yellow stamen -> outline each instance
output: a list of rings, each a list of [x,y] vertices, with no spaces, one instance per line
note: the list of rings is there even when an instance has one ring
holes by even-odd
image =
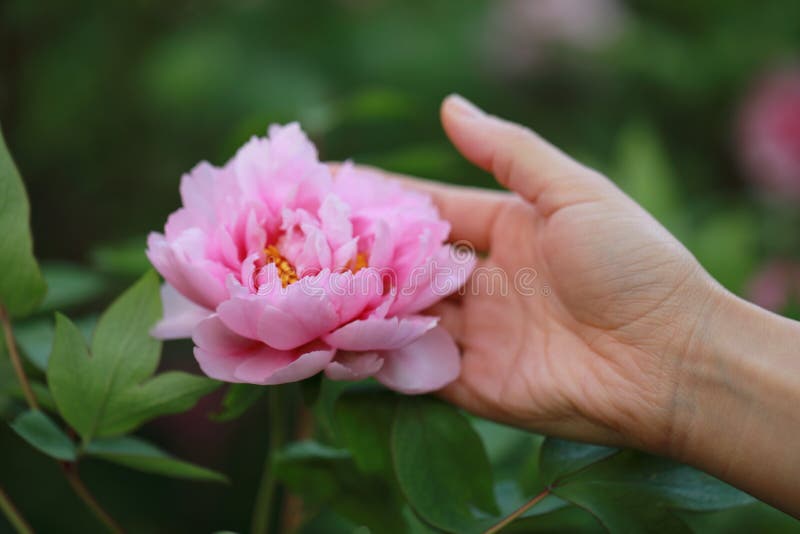
[[[299,280],[298,276],[293,266],[281,254],[277,247],[273,245],[268,245],[264,250],[266,258],[265,259],[267,264],[273,263],[276,267],[282,283],[282,286],[285,287]],[[368,263],[366,255],[362,253],[358,253],[356,257],[352,262],[349,270],[354,274],[363,268],[367,267]]]
[[[283,257],[274,245],[268,245],[264,250],[266,257],[266,262],[275,264],[283,286],[284,288],[290,284],[298,281],[298,277],[296,272],[292,265]]]
[[[358,253],[352,265],[351,270],[354,274],[356,273],[361,269],[367,266],[367,259],[366,255],[362,253]]]

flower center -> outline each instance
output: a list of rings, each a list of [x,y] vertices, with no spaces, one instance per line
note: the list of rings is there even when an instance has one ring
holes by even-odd
[[[284,288],[293,283],[299,280],[296,270],[280,252],[276,246],[269,245],[264,249],[266,264],[274,263],[276,267],[282,284]],[[354,274],[368,265],[367,258],[364,253],[358,253],[355,258],[351,263],[349,270]]]
[[[275,245],[269,245],[265,248],[266,264],[275,263],[281,281],[284,288],[290,284],[298,281],[298,277],[294,268],[280,253]]]

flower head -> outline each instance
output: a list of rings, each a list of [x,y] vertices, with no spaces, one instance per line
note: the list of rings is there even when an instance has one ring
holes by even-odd
[[[475,258],[453,253],[445,241],[450,230],[428,197],[346,163],[335,171],[318,161],[316,150],[297,124],[270,127],[268,138],[253,138],[221,169],[202,162],[182,178],[180,189],[183,206],[169,216],[163,234],[151,233],[146,255],[167,281],[162,290],[165,316],[153,331],[158,338],[193,337],[196,358],[205,373],[223,381],[274,384],[301,380],[322,371],[334,379],[359,379],[372,376],[394,390],[413,394],[438,389],[456,378],[460,369],[458,351],[451,337],[437,324],[438,318],[420,314],[425,308],[459,289],[471,272]]]

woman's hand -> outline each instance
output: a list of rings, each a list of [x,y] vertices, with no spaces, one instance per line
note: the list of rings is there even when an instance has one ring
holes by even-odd
[[[641,448],[692,463],[764,497],[798,510],[797,495],[787,503],[786,485],[800,477],[800,454],[786,458],[790,438],[800,438],[799,417],[791,410],[775,410],[800,403],[800,358],[790,359],[800,348],[800,329],[796,324],[744,303],[718,285],[676,239],[606,177],[579,164],[526,128],[483,113],[461,97],[451,96],[442,107],[442,124],[457,149],[470,161],[490,173],[514,194],[443,185],[404,177],[395,177],[432,194],[444,217],[452,222],[452,240],[466,240],[485,255],[459,301],[444,301],[434,311],[462,348],[463,362],[461,377],[441,392],[446,399],[484,417],[567,438]],[[759,454],[781,455],[794,470],[747,469],[731,462],[755,462]],[[770,346],[759,370],[751,363],[752,351]],[[740,434],[745,420],[756,434],[747,439]],[[771,414],[757,413],[760,408],[774,410],[773,427],[764,423]],[[794,375],[770,363],[793,364]]]
[[[681,313],[681,308],[712,306],[719,288],[692,256],[676,239],[606,178],[576,162],[527,129],[485,114],[459,97],[449,97],[442,108],[442,120],[449,137],[466,158],[492,174],[516,195],[418,182],[413,183],[429,191],[453,227],[453,240],[465,240],[485,254],[459,302],[446,302],[435,310],[463,349],[463,369],[459,380],[442,392],[446,398],[482,416],[569,438],[616,444],[631,444],[666,450],[673,423],[672,411],[680,369],[698,315]]]

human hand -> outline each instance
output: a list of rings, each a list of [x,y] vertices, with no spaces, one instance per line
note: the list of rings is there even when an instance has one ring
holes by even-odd
[[[461,377],[441,393],[447,399],[478,415],[551,434],[588,441],[637,446],[668,453],[672,434],[673,410],[682,364],[703,310],[724,292],[675,238],[604,176],[577,163],[526,128],[485,114],[459,97],[449,97],[442,107],[442,122],[451,140],[467,159],[491,173],[514,194],[458,187],[404,178],[411,186],[431,192],[444,217],[453,224],[452,239],[469,241],[479,252],[486,252],[459,302],[443,302],[434,310],[462,348],[463,362]],[[535,273],[535,287],[519,288],[520,281]],[[508,290],[504,292],[497,273],[507,278]]]

